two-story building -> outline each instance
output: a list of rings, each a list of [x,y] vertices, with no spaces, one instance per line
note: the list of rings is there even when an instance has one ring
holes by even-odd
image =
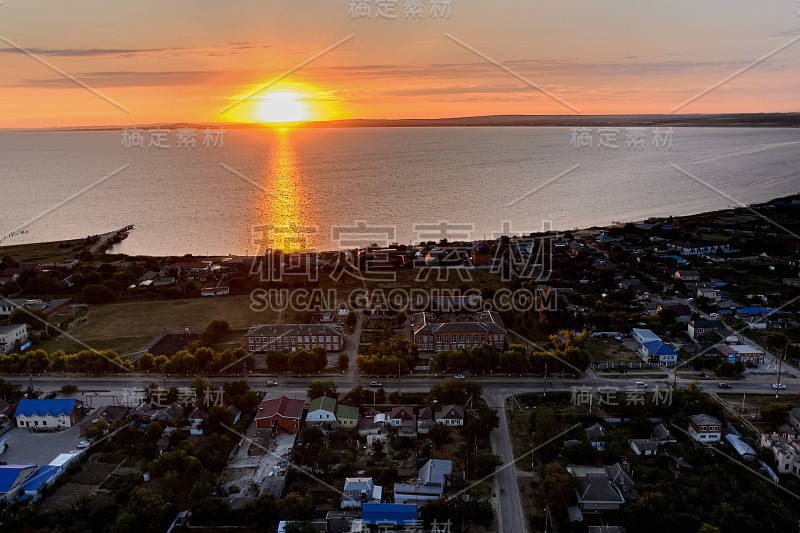
[[[715,417],[705,414],[698,414],[690,417],[689,432],[691,437],[696,440],[703,443],[708,443],[719,442],[721,437],[721,422]]]
[[[510,345],[510,336],[498,313],[493,311],[484,311],[476,314],[474,321],[458,322],[438,322],[432,313],[415,313],[412,318],[412,326],[414,342],[418,345],[421,351],[449,351],[461,348],[470,348],[478,346],[483,343],[493,344],[500,350],[504,350]]]
[[[0,353],[5,355],[14,351],[17,344],[23,346],[28,340],[28,332],[26,324],[11,324],[13,325],[0,326]]]
[[[21,399],[14,414],[17,421],[18,427],[31,429],[46,430],[71,427],[80,419],[83,402],[73,399]]]
[[[276,351],[293,352],[300,349],[310,350],[317,346],[321,346],[329,352],[340,352],[344,346],[345,338],[343,326],[339,324],[265,324],[251,327],[245,337],[245,349],[250,353],[263,353],[269,351]]]

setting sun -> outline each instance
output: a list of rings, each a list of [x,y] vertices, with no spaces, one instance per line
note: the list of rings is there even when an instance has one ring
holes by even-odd
[[[261,122],[270,123],[280,123],[301,122],[309,119],[309,112],[307,104],[304,100],[308,95],[294,92],[276,92],[264,96],[257,105],[257,120]]]

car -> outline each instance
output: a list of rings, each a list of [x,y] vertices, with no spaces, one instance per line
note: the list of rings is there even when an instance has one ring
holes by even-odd
[[[721,316],[720,315],[720,314],[715,312],[716,313],[712,313],[708,316],[716,318]]]
[[[86,440],[79,442],[77,445],[78,448],[87,448],[92,444],[88,441],[84,441]]]
[[[778,389],[783,390],[787,388],[786,385],[782,384],[777,384],[777,383],[772,385],[772,388],[777,390]]]
[[[454,377],[454,379],[465,379],[465,376],[462,374],[456,374]]]
[[[273,380],[269,380],[271,381],[267,381],[266,385],[269,387],[274,386],[278,386],[278,382]]]
[[[378,381],[372,381],[371,383],[370,381],[370,386],[375,387],[381,387],[382,385],[382,383]]]
[[[639,381],[638,381],[636,382],[635,383],[635,387],[642,387],[646,388],[650,386],[645,382]]]
[[[731,389],[731,385],[730,385],[726,383],[719,383],[718,386],[721,389]]]

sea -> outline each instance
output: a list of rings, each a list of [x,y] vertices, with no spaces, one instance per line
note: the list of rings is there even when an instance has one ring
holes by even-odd
[[[365,244],[414,243],[433,240],[474,240],[553,229],[561,231],[657,217],[684,215],[765,201],[800,191],[800,129],[754,128],[597,128],[493,127],[232,129],[164,131],[0,131],[0,245],[87,237],[134,225],[129,237],[113,248],[112,252],[161,256],[186,254],[228,256],[258,253],[266,248],[331,250]]]

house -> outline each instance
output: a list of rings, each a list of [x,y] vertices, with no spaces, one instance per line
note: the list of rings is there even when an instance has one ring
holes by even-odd
[[[131,414],[132,416],[144,422],[148,422],[153,419],[156,414],[160,412],[160,409],[151,403],[147,402],[142,402]]]
[[[336,411],[337,407],[337,402],[334,398],[323,396],[314,399],[310,402],[307,415],[305,420],[307,425],[319,425],[331,428],[335,427],[337,423]]]
[[[200,289],[200,295],[204,297],[222,296],[230,294],[230,286],[217,286],[215,287],[205,287]]]
[[[667,248],[678,251],[681,255],[690,256],[698,256],[703,255],[729,252],[729,246],[728,244],[716,241],[700,241],[696,242],[676,241],[671,241],[667,243]]]
[[[0,353],[6,355],[17,350],[28,342],[28,332],[26,324],[14,324],[10,325],[0,326]]]
[[[713,302],[718,302],[721,298],[721,291],[713,287],[701,287],[703,286],[697,288],[697,297],[701,298],[705,298]]]
[[[207,412],[200,407],[195,407],[187,417],[189,421],[190,425],[190,435],[202,435],[203,431],[201,425],[206,416]]]
[[[321,346],[329,352],[340,352],[343,348],[345,340],[344,330],[342,324],[266,324],[251,327],[245,337],[245,349],[250,353],[263,353],[269,351],[276,351],[293,352],[299,349],[310,350],[317,346]]]
[[[581,465],[568,465],[567,470],[574,476],[579,506],[582,512],[595,513],[620,509],[626,499],[635,499],[639,496],[634,490],[635,484],[625,468],[619,462],[613,465],[596,467]]]
[[[39,310],[43,312],[48,316],[51,316],[66,308],[71,301],[71,298],[64,298],[60,299],[3,299],[0,303],[0,318],[8,318],[13,311],[18,308],[24,307],[30,310]]]
[[[605,511],[611,511],[620,509],[625,500],[620,492],[609,480],[606,474],[602,473],[588,474],[584,476],[576,478],[576,493],[578,497],[578,503],[580,508],[583,513],[597,513]]]
[[[372,408],[368,408],[365,412],[363,417],[358,420],[358,430],[360,435],[377,435],[381,434],[384,427],[385,427],[388,415],[384,413],[383,414]]]
[[[725,326],[723,322],[719,320],[692,320],[687,327],[687,333],[692,339],[696,340],[704,335],[720,331],[724,338],[730,334],[730,332]]]
[[[417,505],[413,504],[367,503],[362,506],[362,517],[361,521],[353,520],[353,529],[350,531],[361,531],[368,528],[363,528],[362,524],[380,526],[394,525],[415,527],[417,524]]]
[[[173,426],[177,425],[183,417],[184,413],[184,409],[183,406],[176,402],[174,402],[168,406],[162,408],[151,417],[151,419],[159,422],[159,423]]]
[[[179,262],[170,266],[176,268],[179,275],[183,275],[187,279],[202,279],[207,275],[211,268],[211,262],[193,261],[188,261],[184,262]]]
[[[411,407],[400,406],[392,409],[387,420],[387,424],[397,429],[398,434],[402,436],[416,436],[416,418]]]
[[[673,435],[670,432],[663,423],[659,423],[654,426],[652,433],[651,439],[655,441],[657,444],[664,445],[668,443],[673,443],[677,442]]]
[[[257,428],[270,428],[277,433],[281,430],[291,434],[295,434],[299,433],[303,411],[305,406],[305,401],[301,399],[290,398],[284,395],[281,397],[263,401],[260,406],[256,416]]]
[[[427,434],[431,426],[435,423],[435,419],[436,415],[431,407],[425,407],[420,409],[417,416],[417,430],[419,434]]]
[[[796,476],[800,477],[800,442],[790,437],[783,437],[776,433],[771,434],[773,435],[762,434],[760,441],[761,446],[772,450],[773,457],[777,464],[777,473],[782,474],[786,474],[790,473]]]
[[[116,405],[106,405],[90,416],[80,426],[80,430],[81,434],[85,434],[92,426],[101,420],[105,421],[107,427],[107,431],[112,431],[117,428],[127,415],[129,411],[128,406]]]
[[[443,495],[446,484],[446,479],[452,472],[452,461],[446,460],[430,459],[420,470],[416,480],[412,483],[395,483],[394,488],[394,499],[395,503],[416,503],[436,499]]]
[[[685,282],[697,282],[700,278],[699,273],[693,270],[677,270],[673,276],[675,278],[681,280]]]
[[[470,348],[478,346],[483,343],[489,343],[494,345],[501,351],[506,349],[510,342],[510,335],[505,327],[499,314],[494,311],[483,311],[475,315],[474,320],[463,322],[437,322],[433,314],[429,313],[415,313],[412,317],[412,329],[414,341],[421,351],[447,351],[462,348]]]
[[[452,427],[462,427],[464,424],[464,407],[453,405],[442,406],[442,409],[435,414],[436,423]]]
[[[22,484],[34,474],[39,467],[35,465],[2,464],[0,467],[0,501],[10,502],[15,501],[18,494],[21,490]]]
[[[660,365],[673,366],[677,363],[677,352],[668,345],[660,340],[652,340],[642,345],[642,351],[648,359],[658,359]]]
[[[629,442],[631,449],[638,455],[654,455],[657,453],[658,443],[651,439],[631,439]]]
[[[719,442],[721,437],[721,424],[719,420],[711,415],[703,414],[698,414],[690,417],[689,432],[692,438],[703,443]]]
[[[356,428],[359,420],[359,411],[358,407],[338,404],[336,408],[336,419],[339,427],[350,429],[351,428]]]
[[[493,254],[491,246],[482,241],[475,244],[471,251],[471,261],[474,266],[484,266],[492,264]]]
[[[375,485],[372,477],[349,477],[345,479],[345,483],[342,495],[342,500],[341,504],[342,508],[360,508],[363,504],[380,503],[382,495],[382,486]]]
[[[18,427],[45,430],[72,427],[80,417],[83,404],[80,400],[68,399],[21,399],[14,414]]]
[[[688,305],[682,304],[667,304],[663,305],[660,305],[657,310],[660,311],[673,311],[675,314],[675,319],[677,322],[688,323],[691,319],[693,313],[691,309]]]
[[[598,423],[595,424],[585,429],[585,432],[587,439],[593,447],[600,451],[605,450],[606,438],[606,430]]]

